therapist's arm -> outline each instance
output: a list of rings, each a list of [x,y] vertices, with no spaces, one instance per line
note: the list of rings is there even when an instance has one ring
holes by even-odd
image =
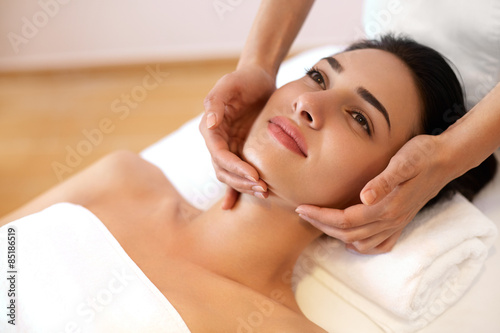
[[[392,249],[403,229],[430,198],[434,197],[447,183],[480,164],[500,146],[500,83],[495,88],[469,112],[441,134],[436,136],[420,135],[407,142],[393,158],[383,172],[367,184],[361,192],[361,200],[365,203],[350,207],[344,210],[336,210],[304,205],[297,208],[302,216],[327,234],[347,242],[349,247],[360,252],[372,254],[386,252]]]
[[[500,147],[500,84],[497,84],[480,102],[439,137],[441,146],[446,147],[448,152],[447,156],[448,166],[454,171],[453,178],[460,176],[470,169],[478,165],[497,149]]]
[[[267,186],[264,181],[260,180],[257,170],[247,163],[241,160],[238,153],[241,148],[238,143],[244,142],[248,130],[261,109],[275,89],[275,83],[277,72],[281,63],[287,54],[309,12],[314,0],[262,0],[235,71],[222,77],[208,94],[204,101],[205,111],[199,127],[212,157],[213,163],[218,179],[230,186],[223,204],[223,208],[232,208],[237,197],[237,191],[256,195],[262,197],[267,197]]]
[[[253,65],[259,66],[275,78],[281,63],[287,54],[293,42],[301,28],[315,0],[263,0],[259,8],[258,13],[254,21],[240,58],[237,68]]]

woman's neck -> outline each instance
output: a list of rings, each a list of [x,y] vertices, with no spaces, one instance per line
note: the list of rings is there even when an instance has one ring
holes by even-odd
[[[256,290],[269,297],[279,289],[284,294],[289,293],[291,285],[290,281],[295,263],[303,249],[322,233],[299,218],[292,208],[279,203],[278,198],[271,196],[265,200],[242,194],[236,206],[231,210],[222,210],[219,203],[192,221],[185,231],[190,250],[189,256],[197,260],[199,264],[216,273]]]

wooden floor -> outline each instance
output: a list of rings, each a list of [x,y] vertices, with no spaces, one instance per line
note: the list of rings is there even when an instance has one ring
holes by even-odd
[[[225,60],[208,62],[142,65],[138,66],[37,73],[16,73],[0,74],[0,217],[95,161],[107,153],[117,149],[127,149],[138,152],[177,128],[181,124],[203,111],[203,99],[218,79],[235,68],[236,60]]]

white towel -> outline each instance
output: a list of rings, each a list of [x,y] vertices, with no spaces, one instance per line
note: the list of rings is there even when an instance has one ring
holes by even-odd
[[[59,203],[39,212],[10,223],[0,228],[0,303],[2,307],[0,318],[0,332],[52,333],[67,332],[93,333],[104,332],[139,332],[190,333],[189,329],[173,306],[127,254],[113,236],[97,217],[84,207],[68,203]],[[14,268],[7,268],[7,241],[9,228],[15,228],[16,260]],[[15,270],[15,294],[9,295],[6,290],[11,288],[10,282],[5,278],[12,275],[6,271]],[[13,300],[15,302],[13,315],[15,326],[7,322],[13,318],[7,316],[6,305]]]
[[[496,226],[476,208],[462,196],[457,194],[453,198],[419,214],[406,228],[398,242],[390,253],[379,255],[361,255],[346,251],[344,245],[332,238],[320,239],[307,249],[296,267],[296,275],[310,274],[331,290],[362,311],[387,332],[413,332],[425,326],[456,302],[471,285],[481,269],[497,233]]]

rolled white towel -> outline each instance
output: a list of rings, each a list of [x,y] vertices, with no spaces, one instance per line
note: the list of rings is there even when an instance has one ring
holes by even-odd
[[[310,274],[328,288],[362,311],[387,332],[413,332],[425,326],[457,301],[471,285],[480,271],[497,234],[496,226],[473,205],[461,195],[456,194],[453,198],[421,213],[407,226],[396,245],[391,252],[379,255],[362,255],[346,251],[344,245],[332,238],[322,238],[307,249],[296,267],[296,274],[302,275],[301,268],[310,267],[306,273]]]

